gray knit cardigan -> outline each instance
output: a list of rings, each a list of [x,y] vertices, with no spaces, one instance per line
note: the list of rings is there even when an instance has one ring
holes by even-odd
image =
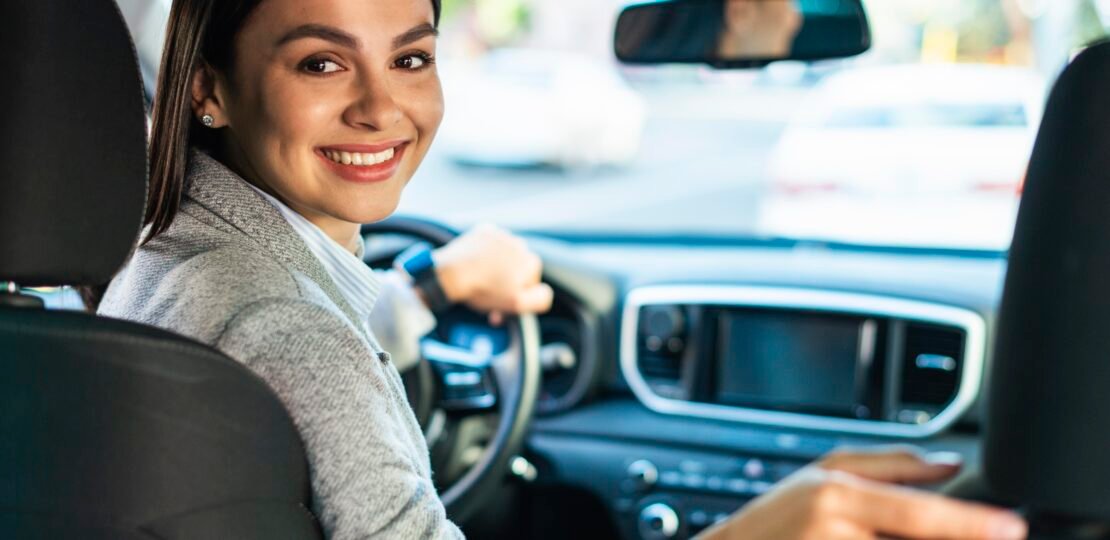
[[[191,153],[181,208],[169,229],[141,247],[111,283],[99,309],[100,314],[158,326],[207,343],[249,367],[270,385],[292,416],[307,450],[315,511],[328,538],[457,538],[463,535],[449,520],[433,486],[426,443],[406,397],[398,372],[337,289],[324,268],[278,211],[225,166],[201,152]]]

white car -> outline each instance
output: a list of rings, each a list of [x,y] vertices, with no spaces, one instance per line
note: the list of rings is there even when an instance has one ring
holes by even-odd
[[[563,167],[618,166],[630,163],[638,151],[646,114],[644,102],[621,78],[612,65],[578,54],[542,50],[508,48],[493,50],[475,62],[444,61],[440,65],[448,107],[437,141],[437,150],[455,162],[491,166],[517,166],[550,165]]]
[[[1029,69],[984,65],[937,64],[875,67],[846,71],[830,76],[816,87],[787,128],[772,155],[768,169],[776,190],[789,193],[828,191],[871,194],[966,193],[998,191],[1018,193],[1045,100],[1045,80]]]
[[[766,235],[837,240],[858,243],[1004,249],[1008,246],[1029,156],[1045,100],[1045,82],[1038,74],[1022,68],[948,64],[864,68],[842,72],[825,79],[810,94],[784,132],[768,163],[771,191],[761,200],[757,229]]]

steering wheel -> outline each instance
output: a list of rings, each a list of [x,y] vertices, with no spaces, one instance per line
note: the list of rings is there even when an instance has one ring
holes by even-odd
[[[421,341],[421,361],[402,372],[411,405],[426,434],[447,422],[459,424],[472,417],[499,413],[493,433],[477,458],[468,458],[474,464],[447,486],[441,486],[441,498],[451,519],[460,523],[466,521],[492,497],[508,469],[509,461],[519,450],[533,414],[541,376],[539,357],[540,337],[538,321],[534,315],[507,316],[501,328],[490,326],[485,316],[462,306],[456,306],[452,311],[438,317],[437,328]],[[439,247],[454,239],[459,233],[443,225],[423,219],[407,217],[392,217],[384,221],[362,226],[362,237],[387,234],[413,237]],[[466,449],[454,440],[446,453],[456,457]],[[433,469],[438,470],[438,461],[433,453]]]

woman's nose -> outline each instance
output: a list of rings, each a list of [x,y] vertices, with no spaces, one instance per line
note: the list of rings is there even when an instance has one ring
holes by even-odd
[[[356,99],[345,112],[345,119],[349,124],[378,131],[384,131],[401,121],[403,113],[393,96],[392,90],[385,77],[369,75],[363,77],[358,89]]]

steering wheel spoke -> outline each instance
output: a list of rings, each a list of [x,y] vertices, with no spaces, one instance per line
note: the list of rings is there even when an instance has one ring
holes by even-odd
[[[493,370],[494,358],[491,354],[467,349],[451,345],[432,338],[424,338],[421,343],[421,354],[428,361],[437,377],[441,391],[438,406],[446,411],[457,414],[471,414],[487,411],[497,406],[497,387]]]

